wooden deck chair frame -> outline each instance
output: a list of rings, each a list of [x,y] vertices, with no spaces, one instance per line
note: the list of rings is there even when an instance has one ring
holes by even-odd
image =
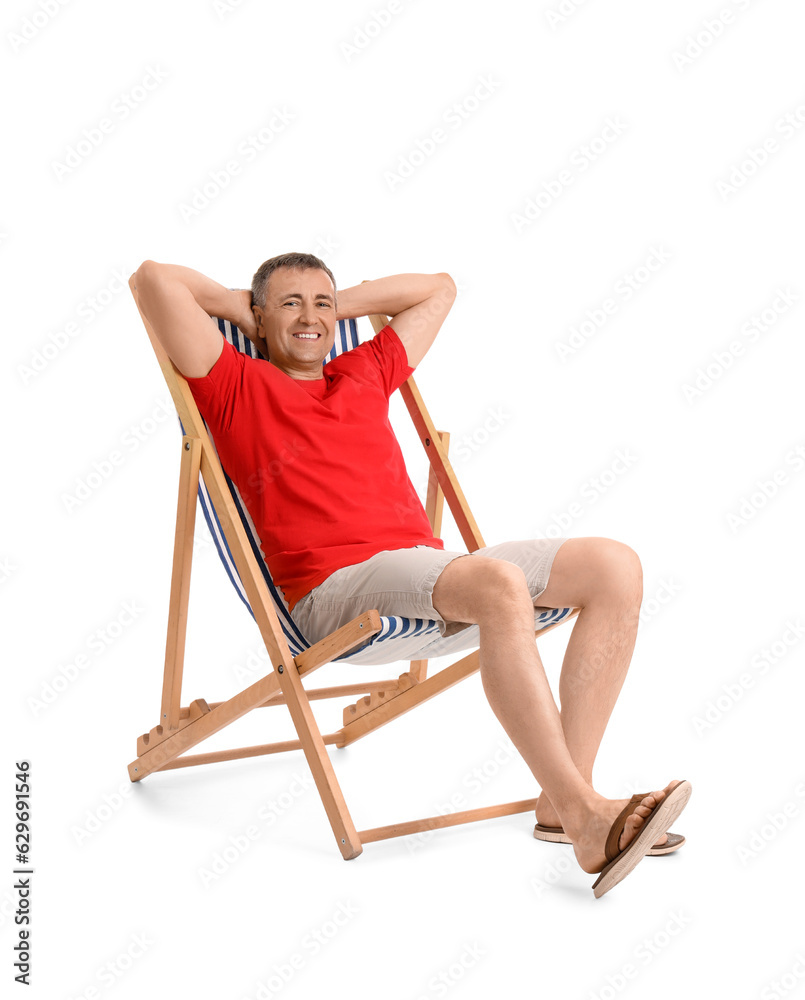
[[[350,860],[360,855],[366,843],[535,809],[534,798],[356,831],[335,774],[326,746],[345,747],[458,683],[479,669],[479,651],[475,651],[428,677],[426,660],[411,660],[410,669],[399,678],[306,690],[301,679],[376,634],[380,628],[379,612],[371,608],[295,657],[290,652],[268,589],[257,565],[213,445],[186,381],[174,366],[142,312],[140,313],[184,429],[181,448],[180,474],[163,685],[158,724],[137,740],[137,758],[127,767],[131,781],[138,781],[155,771],[303,749],[343,859]],[[190,578],[199,474],[203,475],[274,670],[226,701],[208,704],[203,698],[182,707],[181,696]],[[430,462],[426,509],[435,536],[439,536],[445,498],[469,552],[485,545],[447,456],[449,434],[436,430],[411,376],[399,389]],[[187,756],[187,751],[255,708],[287,706],[299,739]],[[344,714],[356,716],[334,732],[322,735],[312,712],[311,700],[357,695],[364,697]],[[370,316],[376,334],[390,321],[385,316]],[[539,630],[541,634],[575,617],[580,609],[573,609],[566,618]],[[128,283],[137,302],[132,279]]]

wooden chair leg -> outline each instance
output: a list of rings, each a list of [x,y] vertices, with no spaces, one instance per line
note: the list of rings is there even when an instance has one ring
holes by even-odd
[[[285,696],[290,713],[340,851],[344,860],[351,860],[363,853],[361,840],[351,817],[320,731],[315,719],[300,677],[295,664],[291,660],[287,670],[283,664],[277,668],[281,687]]]
[[[200,464],[202,448],[200,438],[185,435],[182,440],[181,460],[168,624],[160,718],[160,725],[169,730],[176,730],[179,724],[190,580]]]

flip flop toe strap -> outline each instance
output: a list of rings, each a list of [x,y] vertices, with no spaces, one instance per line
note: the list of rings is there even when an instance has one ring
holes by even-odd
[[[618,845],[620,837],[624,829],[626,821],[631,814],[635,813],[637,807],[649,793],[636,793],[625,806],[612,825],[606,841],[605,850],[605,855],[607,862],[611,862],[622,852]]]

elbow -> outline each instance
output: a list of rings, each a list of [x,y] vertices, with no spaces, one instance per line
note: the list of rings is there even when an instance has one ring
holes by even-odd
[[[141,284],[146,280],[148,273],[153,266],[155,262],[148,260],[144,260],[131,276],[130,284],[138,282]]]
[[[161,267],[158,263],[149,259],[145,259],[134,273],[133,277],[136,277],[142,281],[146,280],[154,275],[154,273]]]
[[[161,271],[161,264],[149,259],[142,262],[138,268],[131,276],[129,280],[129,286],[141,306],[147,299],[149,292],[158,282]]]

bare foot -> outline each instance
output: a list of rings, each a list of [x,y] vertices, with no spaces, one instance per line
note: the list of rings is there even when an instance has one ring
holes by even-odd
[[[538,798],[535,812],[536,818],[536,822],[542,826],[560,828],[562,827],[562,823],[557,813],[545,792],[542,792]],[[653,846],[658,848],[664,846],[668,839],[667,834],[663,834],[656,842]],[[618,809],[615,813],[615,817],[625,805],[628,800],[624,799],[620,800],[608,800],[619,803]],[[623,842],[622,848],[626,846],[626,842]]]
[[[588,873],[600,873],[608,863],[604,851],[606,840],[612,825],[628,800],[612,800],[599,797],[599,805],[580,822],[574,817],[568,825],[572,828],[568,832],[577,860],[584,871]],[[665,789],[648,793],[627,819],[618,843],[618,850],[624,850],[639,832],[657,804],[663,800],[667,794],[679,785],[680,781],[672,781]]]

